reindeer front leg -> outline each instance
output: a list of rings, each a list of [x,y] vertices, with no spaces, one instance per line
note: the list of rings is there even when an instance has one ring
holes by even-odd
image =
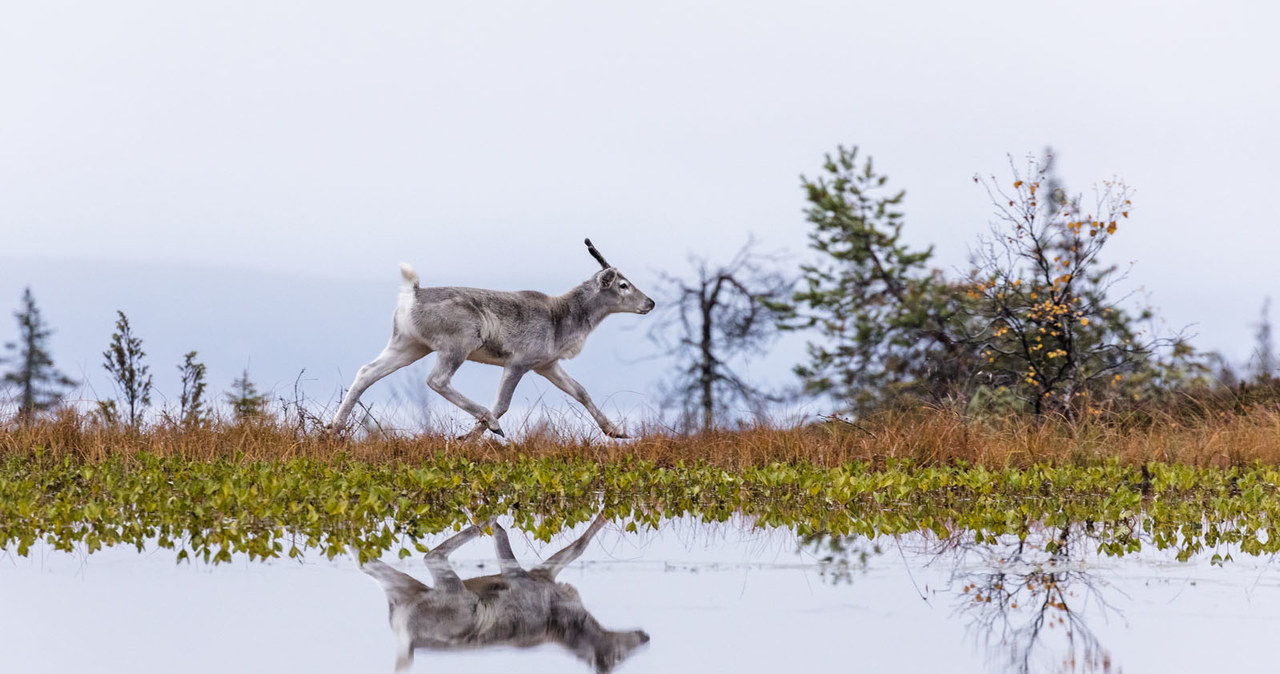
[[[609,520],[603,511],[594,519],[582,536],[550,557],[529,573],[542,575],[553,581],[558,573],[566,566],[574,561],[584,553],[590,542],[596,534]]]
[[[425,557],[426,564],[436,583],[435,590],[447,592],[462,592],[464,588],[463,583],[449,563],[448,556],[469,541],[482,533],[481,527],[473,525],[461,530],[432,549]]]
[[[527,573],[519,564],[515,557],[509,542],[508,536],[504,528],[495,521],[490,523],[494,534],[495,550],[498,557],[501,571],[503,575],[511,579],[523,579],[528,577]]]
[[[546,378],[557,387],[577,400],[583,405],[596,421],[604,433],[610,437],[622,439],[628,437],[621,428],[609,420],[598,408],[591,399],[584,387],[565,372],[558,361],[547,366],[534,370],[540,375]]]

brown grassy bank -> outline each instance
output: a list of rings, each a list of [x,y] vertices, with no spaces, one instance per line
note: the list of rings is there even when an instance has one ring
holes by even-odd
[[[441,434],[405,435],[378,434],[340,437],[302,430],[274,421],[237,425],[218,423],[189,430],[161,424],[139,432],[104,426],[71,414],[23,425],[11,421],[0,426],[0,452],[25,454],[35,451],[93,461],[143,452],[196,460],[231,458],[247,460],[327,459],[337,457],[377,463],[419,463],[441,454],[481,462],[499,461],[515,456],[582,459],[604,462],[633,457],[671,466],[677,462],[704,462],[727,468],[782,462],[806,462],[827,467],[859,460],[876,466],[903,459],[925,466],[963,462],[995,469],[1039,464],[1084,465],[1114,459],[1126,464],[1157,462],[1205,466],[1280,464],[1280,410],[1273,406],[1255,406],[1241,411],[1195,417],[1147,417],[1142,423],[1028,418],[972,419],[945,410],[919,409],[886,413],[854,423],[836,420],[790,428],[760,427],[686,435],[651,430],[632,440],[615,441],[548,430],[528,431],[512,442],[464,442]]]

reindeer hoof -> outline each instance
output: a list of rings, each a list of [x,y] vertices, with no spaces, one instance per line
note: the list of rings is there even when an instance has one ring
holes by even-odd
[[[500,437],[505,437],[505,434],[501,428],[495,426],[488,429]]]

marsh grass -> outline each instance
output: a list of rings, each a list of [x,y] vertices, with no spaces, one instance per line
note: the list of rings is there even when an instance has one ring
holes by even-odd
[[[547,422],[527,426],[510,441],[461,441],[449,434],[433,431],[414,434],[381,431],[326,434],[313,425],[268,418],[239,423],[216,420],[196,427],[160,422],[141,430],[100,423],[93,418],[70,412],[25,424],[14,420],[0,424],[0,453],[7,455],[33,453],[93,462],[145,454],[194,460],[285,461],[294,459],[359,461],[375,464],[417,464],[444,458],[486,463],[522,458],[583,460],[600,463],[640,460],[660,466],[700,463],[731,470],[777,463],[803,463],[826,468],[859,461],[873,468],[906,461],[919,466],[966,465],[998,469],[1034,466],[1085,466],[1112,461],[1125,465],[1160,463],[1208,467],[1280,464],[1280,407],[1269,403],[1231,409],[1203,406],[1189,412],[1116,415],[1083,421],[1052,417],[970,417],[945,409],[925,407],[884,412],[855,422],[831,417],[816,423],[782,427],[763,425],[682,435],[654,426],[641,429],[636,440],[612,441],[588,431],[566,429]]]
[[[462,442],[440,433],[365,432],[357,437],[334,437],[276,417],[189,427],[163,422],[135,431],[67,413],[54,419],[0,427],[0,548],[26,555],[39,540],[58,550],[90,552],[113,544],[178,549],[177,557],[229,562],[237,552],[256,558],[295,557],[312,548],[330,557],[356,550],[363,559],[393,550],[401,556],[424,552],[424,537],[496,516],[512,517],[512,525],[543,541],[601,511],[630,532],[686,515],[718,523],[740,515],[760,527],[788,527],[798,534],[866,538],[929,530],[940,539],[960,535],[985,544],[1045,527],[1083,526],[1101,553],[1120,555],[1148,546],[1177,549],[1179,558],[1227,545],[1252,555],[1280,553],[1280,411],[1260,405],[1239,413],[1100,420],[969,418],[939,409],[898,410],[855,422],[835,419],[787,428],[756,427],[683,436],[651,428],[634,441],[614,442],[543,423],[527,428],[511,442]]]

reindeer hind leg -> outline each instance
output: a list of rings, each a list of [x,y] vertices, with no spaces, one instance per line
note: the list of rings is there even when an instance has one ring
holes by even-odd
[[[382,352],[373,360],[360,368],[329,427],[336,430],[341,429],[359,398],[372,384],[423,357],[430,352],[428,348],[401,334],[394,334]]]

